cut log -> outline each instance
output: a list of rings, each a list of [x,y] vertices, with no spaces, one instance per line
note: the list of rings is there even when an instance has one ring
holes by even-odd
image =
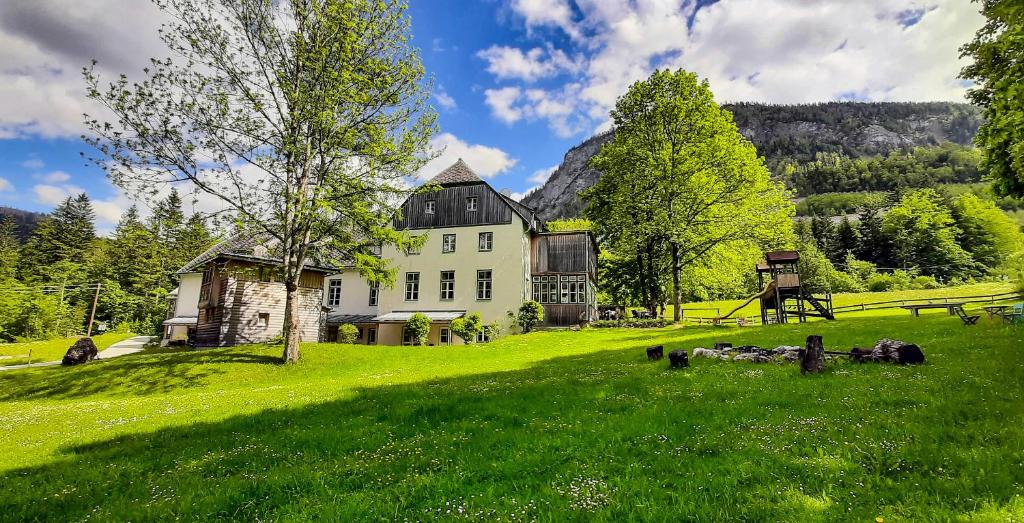
[[[688,367],[688,356],[686,351],[682,349],[678,349],[669,352],[670,367],[675,368],[679,368]]]
[[[664,354],[663,346],[659,345],[646,348],[646,353],[649,360],[653,361],[662,359]]]
[[[823,371],[825,366],[824,351],[822,337],[817,335],[810,335],[806,341],[806,346],[801,358],[801,372],[805,374],[808,373],[819,373]]]

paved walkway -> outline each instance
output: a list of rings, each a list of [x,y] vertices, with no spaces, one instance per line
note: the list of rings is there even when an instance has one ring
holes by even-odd
[[[148,341],[154,337],[151,336],[137,336],[113,344],[107,348],[98,353],[98,359],[108,359],[135,353],[140,352]],[[0,371],[39,367],[45,367],[58,365],[62,362],[58,361],[41,362],[28,364],[5,366],[0,366]]]

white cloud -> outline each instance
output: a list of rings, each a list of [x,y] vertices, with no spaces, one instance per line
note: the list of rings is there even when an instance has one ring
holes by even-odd
[[[7,192],[15,190],[13,186],[7,179],[0,177],[0,192]]]
[[[48,184],[55,184],[67,182],[71,179],[71,176],[67,173],[63,171],[55,171],[48,173],[37,176],[33,176],[40,179]]]
[[[455,109],[457,106],[455,99],[447,93],[443,86],[439,85],[437,89],[433,94],[439,105],[444,108],[450,110]]]
[[[531,183],[537,185],[543,185],[550,177],[557,168],[559,166],[555,165],[547,168],[537,170],[526,180]]]
[[[86,192],[83,188],[70,185],[57,186],[48,184],[38,184],[33,187],[33,191],[36,197],[38,203],[55,206],[58,205],[70,196]]]
[[[486,70],[500,79],[517,79],[529,82],[567,72],[574,72],[579,70],[581,66],[580,59],[570,59],[566,53],[549,45],[546,50],[538,47],[525,51],[512,47],[495,45],[478,52],[477,56],[488,63]]]
[[[975,4],[958,0],[871,0],[861,1],[723,0],[697,9],[695,0],[576,0],[574,4],[553,0],[514,0],[510,7],[521,16],[529,34],[533,28],[548,27],[563,31],[586,55],[577,71],[564,84],[533,93],[524,85],[485,90],[494,117],[506,123],[539,118],[547,120],[554,133],[563,137],[586,130],[607,128],[609,110],[632,82],[646,78],[655,68],[685,68],[709,80],[718,101],[760,101],[776,103],[797,103],[852,99],[880,101],[963,100],[964,86],[956,77],[964,64],[959,58],[958,46],[969,40],[983,21]],[[499,81],[514,78],[528,84],[542,69],[522,67],[517,77],[512,67],[493,70],[489,69]],[[531,52],[506,48],[501,55],[530,57]]]
[[[518,161],[500,149],[477,144],[469,144],[449,133],[442,133],[431,140],[431,146],[434,150],[442,151],[440,155],[429,162],[421,169],[418,178],[426,180],[434,176],[461,158],[482,178],[491,178],[514,167]]]
[[[560,28],[567,34],[574,38],[578,38],[580,34],[573,20],[573,10],[568,0],[512,0],[511,6],[514,12],[523,17],[527,28],[531,29],[537,27],[549,26]]]
[[[20,165],[25,168],[35,170],[42,169],[45,165],[43,161],[37,158],[33,158],[20,163]]]
[[[54,137],[73,137],[83,133],[82,112],[98,114],[98,108],[86,98],[80,69],[94,58],[100,61],[98,68],[113,80],[119,72],[133,73],[141,71],[150,57],[167,55],[156,33],[162,19],[151,3],[134,0],[91,0],[87,2],[70,2],[59,0],[34,0],[30,2],[0,2],[0,82],[0,139],[31,136]]]
[[[522,111],[514,107],[514,105],[521,95],[521,89],[517,87],[505,87],[505,88],[485,90],[485,102],[490,108],[494,116],[500,120],[509,124],[514,123],[523,117]]]

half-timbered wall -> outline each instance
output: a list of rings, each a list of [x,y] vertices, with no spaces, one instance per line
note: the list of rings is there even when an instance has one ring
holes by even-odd
[[[485,184],[477,184],[448,187],[411,196],[402,207],[402,217],[395,221],[395,229],[417,229],[498,224],[508,224],[513,222],[513,211],[498,193]],[[470,197],[477,197],[477,211],[467,211],[466,199]],[[426,211],[426,201],[434,201],[434,212],[430,215]]]

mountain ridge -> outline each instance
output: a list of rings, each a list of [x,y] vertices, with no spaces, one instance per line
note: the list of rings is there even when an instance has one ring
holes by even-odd
[[[965,103],[947,102],[837,102],[791,105],[741,102],[722,106],[731,112],[740,132],[755,145],[775,176],[778,165],[787,160],[810,161],[819,153],[840,153],[854,158],[887,153],[893,150],[924,146],[933,146],[948,142],[969,145],[982,121],[980,109]],[[536,209],[543,220],[580,216],[584,208],[578,194],[596,183],[602,174],[589,166],[589,161],[614,134],[611,130],[591,137],[567,151],[561,163],[542,186],[524,196],[521,203]]]

